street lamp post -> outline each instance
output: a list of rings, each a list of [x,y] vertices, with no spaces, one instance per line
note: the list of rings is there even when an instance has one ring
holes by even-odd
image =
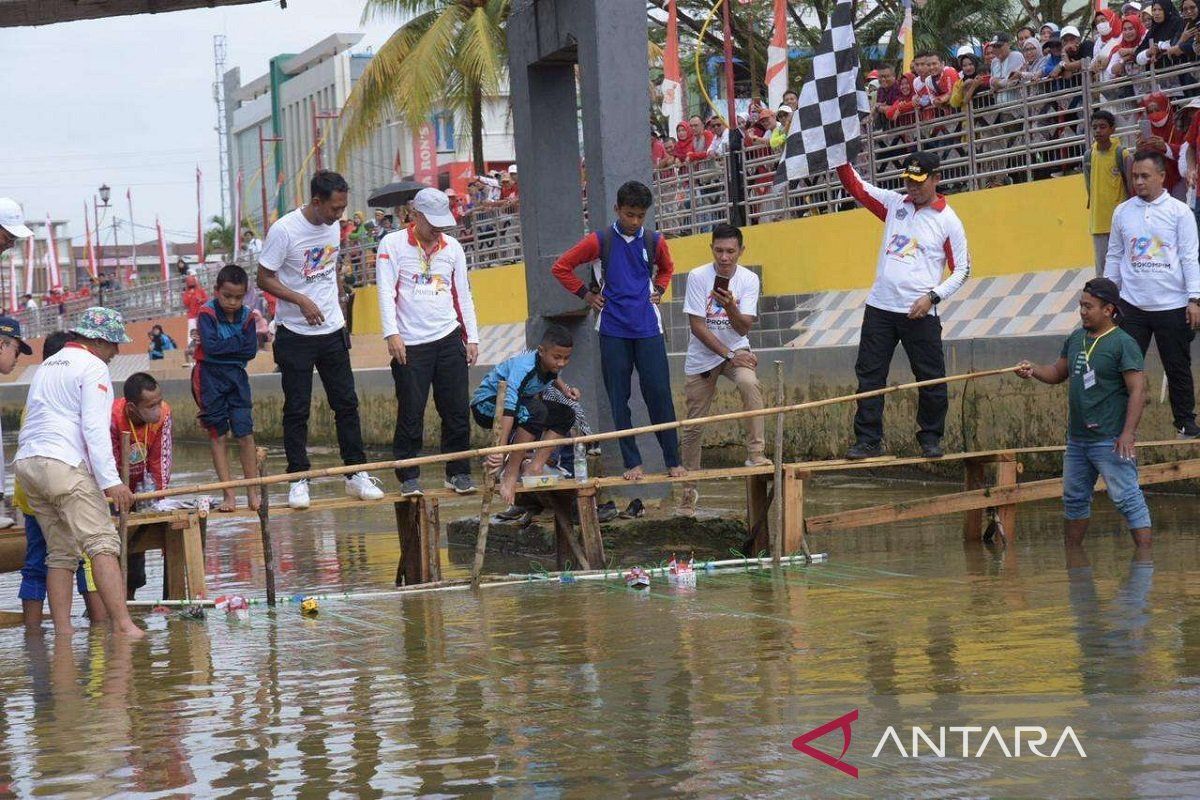
[[[103,289],[103,282],[100,278],[103,274],[103,265],[100,226],[100,217],[99,212],[100,208],[107,210],[110,206],[111,189],[107,184],[103,183],[98,189],[99,197],[99,203],[95,194],[93,198],[94,226],[96,238],[97,263],[98,280],[99,304],[104,306]]]

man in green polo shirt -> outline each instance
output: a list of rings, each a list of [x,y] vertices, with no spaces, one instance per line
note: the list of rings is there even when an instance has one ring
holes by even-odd
[[[1015,370],[1022,379],[1034,378],[1049,385],[1069,381],[1069,429],[1063,468],[1064,533],[1067,546],[1078,546],[1086,533],[1096,479],[1103,475],[1111,499],[1128,523],[1137,549],[1148,549],[1151,542],[1151,519],[1138,479],[1134,443],[1146,396],[1143,356],[1135,340],[1115,325],[1114,318],[1118,312],[1119,290],[1114,282],[1106,278],[1094,278],[1086,283],[1080,298],[1081,328],[1069,335],[1055,364],[1036,366],[1025,360]]]

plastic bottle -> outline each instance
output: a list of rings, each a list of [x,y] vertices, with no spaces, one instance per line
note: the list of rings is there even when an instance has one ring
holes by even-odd
[[[573,460],[574,476],[577,482],[583,482],[588,480],[588,462],[587,447],[583,442],[578,442],[574,445],[573,452]]]

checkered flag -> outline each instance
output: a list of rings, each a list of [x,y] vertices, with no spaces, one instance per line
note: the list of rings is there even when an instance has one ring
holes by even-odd
[[[859,110],[866,105],[858,90],[859,56],[853,25],[853,0],[838,0],[822,36],[812,63],[812,76],[801,87],[798,110],[792,116],[784,154],[776,168],[775,184],[822,174],[855,159],[861,147]]]

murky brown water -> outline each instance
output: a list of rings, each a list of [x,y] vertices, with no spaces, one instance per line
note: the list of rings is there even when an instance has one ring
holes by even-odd
[[[815,539],[828,564],[777,571],[745,570],[701,575],[695,592],[679,592],[657,583],[648,594],[605,583],[539,583],[480,591],[322,602],[319,618],[303,620],[292,605],[273,612],[257,606],[242,623],[212,612],[204,622],[149,617],[149,641],[133,646],[111,642],[99,631],[79,633],[70,644],[0,629],[0,782],[16,795],[99,797],[718,797],[1035,795],[1040,796],[1200,796],[1200,553],[1195,497],[1155,495],[1151,500],[1158,536],[1152,562],[1137,563],[1105,499],[1098,500],[1091,542],[1067,564],[1054,502],[1021,508],[1018,543],[1004,552],[962,545],[958,520],[903,524]],[[397,546],[391,509],[279,518],[283,592],[384,590],[394,581]],[[1011,750],[1014,725],[1045,727],[1048,752],[1070,724],[1088,757],[1067,746],[1057,758],[1007,757],[994,742],[974,759],[983,734],[974,734],[965,759],[952,731],[946,757],[903,758],[892,744],[871,757],[887,726],[895,726],[907,751],[915,724],[937,741],[936,726],[998,726]],[[257,528],[216,520],[208,544],[210,587],[261,595]],[[813,512],[949,489],[853,478],[828,478],[809,493]],[[793,738],[857,708],[846,761],[861,770],[857,780],[792,748]],[[180,454],[181,482],[207,471],[205,451],[185,447]],[[0,576],[3,608],[16,608],[16,575]],[[843,740],[836,729],[815,745],[837,756]],[[150,587],[160,586],[159,562],[151,557]]]

